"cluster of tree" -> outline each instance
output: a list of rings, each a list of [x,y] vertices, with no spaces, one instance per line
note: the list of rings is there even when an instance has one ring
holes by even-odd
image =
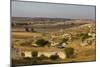
[[[51,60],[55,60],[60,59],[59,55],[57,54],[53,55],[51,55],[50,58]]]
[[[89,33],[81,33],[80,36],[83,42],[86,38],[87,39],[93,37],[87,34]]]
[[[42,56],[38,57],[38,52],[37,51],[33,51],[32,54],[32,58],[26,57],[23,59],[30,60],[34,60],[38,61],[41,60],[39,61],[44,60],[50,59],[53,60],[61,59],[60,58],[58,54],[51,55],[50,57],[44,56],[46,55],[40,55]],[[24,55],[26,54],[22,53],[23,56],[26,56]]]
[[[35,42],[38,46],[43,47],[51,42],[48,41],[43,39],[40,39]]]
[[[30,32],[35,32],[33,28],[25,28],[25,31]]]
[[[55,61],[60,59],[59,55],[58,54],[54,54],[49,57],[48,57],[44,55],[40,55],[42,56],[38,57],[38,51],[33,51],[32,53],[32,57],[30,58],[31,57],[27,57],[23,58],[23,59],[20,63],[25,65],[25,62],[26,64],[27,62],[26,66],[28,64],[35,64],[46,63],[48,63],[42,60],[50,60]],[[68,48],[64,48],[66,49],[64,50],[66,55],[66,58],[73,58],[75,56],[75,52],[73,48],[69,47]],[[25,56],[24,52],[23,54],[22,52],[22,56]],[[16,65],[18,63],[17,61]]]
[[[57,54],[52,55],[49,57],[48,57],[44,55],[40,55],[42,56],[38,57],[38,51],[33,51],[32,54],[32,58],[30,59],[39,60],[43,60],[48,59],[55,60],[60,59],[59,55]],[[74,48],[68,47],[64,49],[64,51],[66,55],[67,58],[71,58],[75,57],[75,52]],[[23,55],[24,57],[24,54]]]

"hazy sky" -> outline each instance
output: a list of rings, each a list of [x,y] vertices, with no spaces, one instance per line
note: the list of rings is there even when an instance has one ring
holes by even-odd
[[[12,13],[12,16],[17,17],[44,17],[59,18],[68,18],[79,19],[83,19],[81,18],[86,19],[95,19],[95,6],[86,6],[80,5],[82,6],[78,5],[73,5],[65,4],[67,5],[63,4],[57,4],[45,3],[41,3],[37,2],[39,3],[35,2],[23,2],[13,1],[12,4],[12,11],[11,9]]]

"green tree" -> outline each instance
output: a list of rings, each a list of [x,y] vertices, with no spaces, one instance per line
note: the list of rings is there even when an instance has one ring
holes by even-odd
[[[26,55],[23,53],[21,53],[21,56],[24,57]]]
[[[73,57],[74,53],[74,49],[70,47],[64,49],[67,59],[68,58],[69,58]]]
[[[39,57],[39,61],[40,60],[48,59],[48,57],[44,55],[42,55]]]
[[[36,44],[41,47],[45,46],[48,42],[49,44],[49,42],[43,39],[40,39],[36,41]]]
[[[62,42],[67,42],[68,40],[68,38],[64,38],[63,37]]]
[[[51,60],[55,60],[59,59],[59,55],[57,54],[53,55],[51,55],[50,58]]]
[[[82,39],[83,42],[85,39],[91,38],[93,36],[89,36],[88,33],[82,33],[78,36]]]
[[[38,56],[38,52],[37,51],[33,51],[32,53],[32,57],[35,58]]]

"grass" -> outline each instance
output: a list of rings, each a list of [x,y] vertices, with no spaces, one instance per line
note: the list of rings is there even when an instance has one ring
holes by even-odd
[[[29,65],[34,64],[32,65],[41,64],[50,64],[54,63],[52,64],[57,63],[67,63],[71,62],[69,63],[73,62],[77,62],[90,61],[95,61],[96,59],[96,47],[95,49],[96,46],[95,45],[81,46],[80,44],[81,40],[77,38],[78,39],[73,39],[71,43],[65,47],[70,47],[75,49],[75,51],[76,57],[72,58],[68,58],[61,60],[63,59],[59,59],[54,61],[55,60],[50,60],[46,59],[41,61],[42,62],[38,61],[36,62],[38,63],[33,63],[32,64],[33,60],[25,61],[27,60],[15,60],[11,61],[14,63],[13,64],[23,65],[27,64],[25,65]],[[32,45],[30,44],[32,43],[27,43],[27,39],[28,40],[30,41],[31,39],[36,40],[39,38],[43,38],[49,40],[48,38],[53,35],[50,35],[50,32],[49,34],[45,34],[33,32],[12,32],[12,38],[13,46],[14,46],[17,48],[19,48],[31,51],[33,50],[40,51],[64,51],[64,49],[62,49],[55,47],[46,47],[48,46],[42,47],[37,47],[29,46],[29,44]],[[82,30],[80,29],[75,28],[73,29],[69,29],[64,31],[64,33],[65,33],[69,32],[70,34],[70,32],[73,33],[74,36],[74,32],[80,33],[82,33],[80,31]],[[54,38],[56,39],[54,40],[59,42],[61,39],[58,34],[58,38]],[[20,42],[24,42],[24,44],[22,46],[18,44],[20,44]],[[16,47],[15,45],[16,41],[18,45],[16,45]],[[35,43],[34,41],[33,43]],[[28,46],[25,46],[26,45]]]

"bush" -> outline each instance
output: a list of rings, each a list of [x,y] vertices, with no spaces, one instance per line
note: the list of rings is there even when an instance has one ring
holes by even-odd
[[[82,33],[79,35],[81,38],[83,42],[84,40],[92,37],[93,36],[89,36],[88,33]]]
[[[70,47],[69,48],[65,48],[65,50],[64,50],[67,58],[70,58],[74,56],[74,49]]]
[[[24,60],[30,61],[32,58],[28,57],[24,57]]]
[[[48,42],[49,44],[49,42],[43,39],[40,39],[36,41],[36,44],[41,47],[45,46]]]
[[[48,59],[48,57],[44,55],[42,55],[39,57],[39,61],[40,60]]]
[[[68,40],[68,38],[64,38],[63,37],[62,42],[67,42]]]
[[[55,54],[56,55],[51,55],[50,58],[51,60],[55,60],[59,59],[59,55]]]
[[[32,57],[35,58],[38,56],[38,52],[37,51],[33,51],[32,53]]]
[[[24,53],[20,53],[22,54],[20,55],[24,57],[26,55]]]

